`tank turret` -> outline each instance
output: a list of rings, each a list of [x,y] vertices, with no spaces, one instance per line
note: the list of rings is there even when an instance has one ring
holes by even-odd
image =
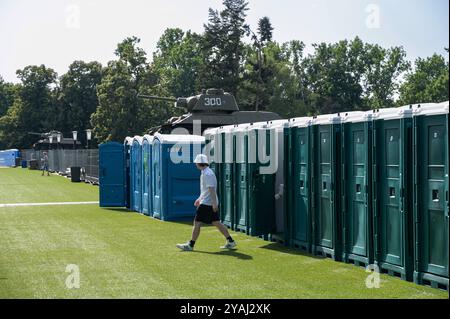
[[[239,108],[233,95],[227,93],[222,89],[209,89],[207,90],[203,90],[201,94],[196,96],[188,97],[171,98],[145,95],[138,95],[138,97],[147,99],[171,102],[175,102],[175,107],[182,108],[191,113],[200,112],[224,112],[229,113],[239,111]]]
[[[170,119],[164,124],[150,131],[149,133],[160,132],[166,134],[170,134],[171,130],[178,127],[186,128],[189,132],[193,133],[193,127],[194,121],[200,121],[202,131],[208,128],[236,124],[277,120],[281,118],[278,114],[270,112],[247,112],[240,111],[234,96],[226,92],[222,89],[204,89],[199,95],[188,97],[181,97],[177,98],[169,97],[162,97],[146,95],[137,95],[141,98],[152,100],[168,102],[172,102],[176,108],[182,108],[188,112],[180,117],[174,117]]]

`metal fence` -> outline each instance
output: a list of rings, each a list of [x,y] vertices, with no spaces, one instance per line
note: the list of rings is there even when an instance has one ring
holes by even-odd
[[[99,176],[99,170],[98,165],[99,158],[98,149],[68,150],[58,149],[60,150],[51,150],[45,151],[48,153],[49,171],[57,173],[66,176],[70,176],[70,167],[81,167],[81,177],[84,181],[96,184],[98,184]],[[29,149],[27,150],[22,150],[22,160],[30,161],[31,160],[37,160],[39,169],[42,169],[43,154],[44,150],[35,150]]]

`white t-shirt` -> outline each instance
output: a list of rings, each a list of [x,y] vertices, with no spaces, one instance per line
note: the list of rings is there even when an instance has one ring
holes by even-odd
[[[212,199],[209,190],[210,187],[214,188],[216,192],[216,202],[218,205],[217,188],[217,180],[215,175],[213,171],[208,167],[207,167],[201,171],[200,184],[200,193],[201,191],[200,200],[200,204],[211,206],[213,205]]]

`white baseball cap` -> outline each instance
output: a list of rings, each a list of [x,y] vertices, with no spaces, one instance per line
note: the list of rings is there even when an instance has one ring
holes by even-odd
[[[198,154],[200,155],[197,155],[194,161],[194,163],[199,164],[209,164],[207,156],[203,154]]]

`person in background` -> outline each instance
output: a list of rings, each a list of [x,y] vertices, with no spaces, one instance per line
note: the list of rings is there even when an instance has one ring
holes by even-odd
[[[46,170],[47,172],[47,176],[50,176],[49,172],[48,157],[47,152],[43,152],[43,158],[41,159],[42,163],[42,175],[43,177]]]
[[[200,197],[195,201],[194,205],[197,209],[192,234],[192,238],[188,243],[175,245],[183,251],[193,251],[196,242],[200,234],[200,230],[203,224],[214,225],[224,236],[227,240],[226,244],[220,248],[223,249],[233,249],[237,245],[230,235],[227,228],[220,222],[220,218],[218,210],[217,181],[215,174],[209,167],[207,155],[201,154],[195,158],[194,162],[197,168],[201,171],[200,182]]]

